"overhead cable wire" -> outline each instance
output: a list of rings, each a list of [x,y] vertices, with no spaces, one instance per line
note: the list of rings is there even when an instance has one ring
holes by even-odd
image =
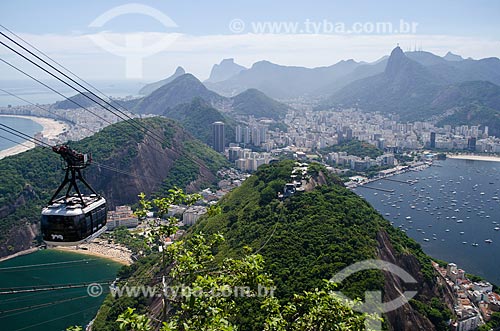
[[[1,138],[5,140],[9,141],[16,144],[17,145],[21,145],[27,148],[31,148],[32,147],[24,144],[25,141],[24,139],[24,142],[17,142],[7,137],[0,135],[0,139]]]
[[[79,93],[86,98],[97,104],[123,120],[126,119],[114,112],[116,111],[130,120],[129,124],[138,130],[139,127],[149,132],[151,131],[141,123],[137,122],[127,114],[93,92],[46,61],[41,58],[2,32],[0,34],[37,59],[41,61],[46,65],[47,65],[58,73],[62,75],[73,83],[84,89],[87,93],[81,93],[83,92],[55,74],[13,48],[1,41],[0,44],[9,49],[47,73],[72,89]],[[159,137],[155,134],[151,134],[156,137],[155,139],[162,143],[164,138]],[[115,110],[114,111],[100,103],[102,102]],[[96,100],[88,95],[88,93],[99,100]]]
[[[30,101],[17,95],[16,94],[6,90],[0,88],[0,92],[1,91],[7,94],[27,103],[39,109],[59,118],[64,121],[69,122],[73,125],[75,126],[77,125],[82,127],[94,133],[95,133],[99,132],[80,123],[76,123],[69,119],[57,113]]]
[[[6,64],[21,73],[40,84],[49,89],[53,92],[57,94],[81,108],[84,109],[93,115],[105,122],[111,125],[113,124],[113,123],[90,110],[86,107],[82,106],[81,104],[66,96],[50,86],[44,83],[40,80],[29,74],[23,70],[14,65],[7,61],[1,58],[0,57],[0,61]]]
[[[95,90],[102,94],[107,98],[110,99],[108,96],[94,86],[83,79],[70,70],[65,67],[37,48],[19,36],[9,29],[2,25],[0,25],[2,27],[23,42],[31,47],[37,51],[52,62],[59,66],[70,73],[78,79],[90,86]],[[31,54],[63,75],[106,103],[121,113],[121,111],[83,86],[66,75],[59,70],[48,63],[35,54],[4,34],[5,33],[0,32],[0,34]],[[164,138],[160,137],[154,132],[148,129],[146,126],[139,122],[137,124],[151,134],[160,139],[161,140],[155,139],[162,144]],[[190,157],[173,149],[166,147],[171,151],[179,155],[183,155],[187,158],[192,161],[200,167],[205,167],[197,161]],[[94,100],[90,98],[86,95],[82,93],[82,95],[88,98],[99,105],[103,108],[109,111],[110,110]],[[32,61],[28,60],[29,61],[45,71],[48,72]],[[131,113],[127,108],[122,105],[118,105],[122,108],[126,110]],[[82,92],[77,89],[73,87],[71,87],[80,93]],[[128,115],[124,114],[126,116],[131,119]],[[11,50],[13,49],[7,46]],[[28,58],[22,56],[26,59]],[[66,82],[65,84],[69,86]],[[113,114],[115,113],[111,111]]]

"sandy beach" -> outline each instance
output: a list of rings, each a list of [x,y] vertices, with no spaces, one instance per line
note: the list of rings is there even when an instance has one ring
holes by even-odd
[[[473,155],[469,155],[464,154],[460,155],[447,155],[447,158],[454,159],[474,160],[481,161],[485,161],[500,162],[500,156],[493,156]]]
[[[24,118],[29,119],[39,124],[43,127],[42,134],[45,138],[49,139],[53,139],[66,130],[69,129],[69,125],[65,123],[57,121],[53,119],[31,116],[9,115],[0,115],[0,116],[11,117]],[[23,152],[35,147],[35,144],[30,142],[23,142],[23,143],[4,150],[0,151],[0,159],[4,158],[8,156],[15,155]]]
[[[133,263],[132,257],[132,253],[126,248],[119,245],[113,244],[108,244],[106,240],[96,239],[90,243],[82,244],[77,247],[74,246],[70,247],[57,246],[49,249],[72,252],[87,255],[100,257],[112,260],[121,264],[128,265]]]

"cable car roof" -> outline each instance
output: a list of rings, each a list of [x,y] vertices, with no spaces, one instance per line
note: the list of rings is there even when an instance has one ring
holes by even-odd
[[[82,209],[81,199],[77,195],[67,198],[62,197],[56,200],[51,204],[44,208],[41,215],[74,216],[89,212],[98,207],[105,204],[106,200],[102,197],[93,194],[89,196],[82,196],[87,206]]]

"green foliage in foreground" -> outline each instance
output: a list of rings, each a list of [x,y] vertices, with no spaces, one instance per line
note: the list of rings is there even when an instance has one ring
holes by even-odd
[[[418,311],[428,317],[431,322],[436,326],[436,331],[445,331],[449,330],[448,321],[452,318],[452,314],[450,310],[441,302],[436,298],[432,298],[430,304],[425,304],[419,301],[415,300],[410,300],[410,304],[415,307]]]
[[[383,151],[379,149],[375,146],[370,144],[369,143],[354,139],[355,140],[345,141],[337,145],[330,146],[320,150],[321,154],[325,154],[333,152],[345,152],[349,155],[357,156],[363,158],[367,156],[373,159],[383,154]]]
[[[500,312],[493,312],[491,316],[491,320],[487,323],[479,327],[478,331],[482,331],[497,330],[500,326]]]
[[[287,330],[365,330],[365,318],[371,319],[375,317],[355,313],[352,309],[353,302],[342,301],[334,293],[335,285],[328,282],[323,283],[323,289],[317,289],[294,296],[293,300],[282,305],[278,299],[272,296],[273,283],[270,276],[264,272],[264,262],[261,255],[249,253],[240,259],[227,258],[217,263],[213,254],[217,245],[225,239],[219,235],[208,236],[195,235],[184,241],[179,241],[169,246],[167,252],[172,267],[168,272],[168,285],[170,289],[182,287],[182,291],[167,291],[164,296],[166,314],[161,327],[161,331],[186,330],[240,330],[240,319],[248,314],[248,308],[252,307],[257,310],[251,317],[257,319],[254,330],[282,331]],[[129,307],[116,318],[120,330],[146,331],[151,330],[158,325],[158,321],[143,314],[136,313],[135,309]]]

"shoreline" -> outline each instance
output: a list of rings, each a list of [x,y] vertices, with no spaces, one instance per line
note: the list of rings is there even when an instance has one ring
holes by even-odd
[[[500,156],[494,156],[478,155],[474,155],[458,154],[460,155],[447,154],[446,157],[452,159],[472,160],[479,161],[499,162],[500,162]]]
[[[3,262],[17,257],[27,255],[36,252],[41,249],[38,247],[33,247],[31,248],[14,253],[14,254],[3,257],[0,258],[0,262]]]
[[[98,257],[114,261],[122,265],[131,265],[133,262],[132,257],[132,253],[128,249],[118,245],[105,243],[105,241],[92,241],[94,242],[78,245],[80,246],[62,246],[50,247],[46,249],[51,249],[64,252],[70,252],[85,255]]]
[[[39,117],[35,116],[15,115],[1,114],[0,117],[7,117],[22,118],[31,120],[37,123],[43,127],[41,133],[45,139],[55,139],[62,133],[71,127],[66,123],[51,118]],[[34,148],[35,144],[31,142],[25,141],[24,142],[4,150],[0,151],[0,159],[18,154]]]

